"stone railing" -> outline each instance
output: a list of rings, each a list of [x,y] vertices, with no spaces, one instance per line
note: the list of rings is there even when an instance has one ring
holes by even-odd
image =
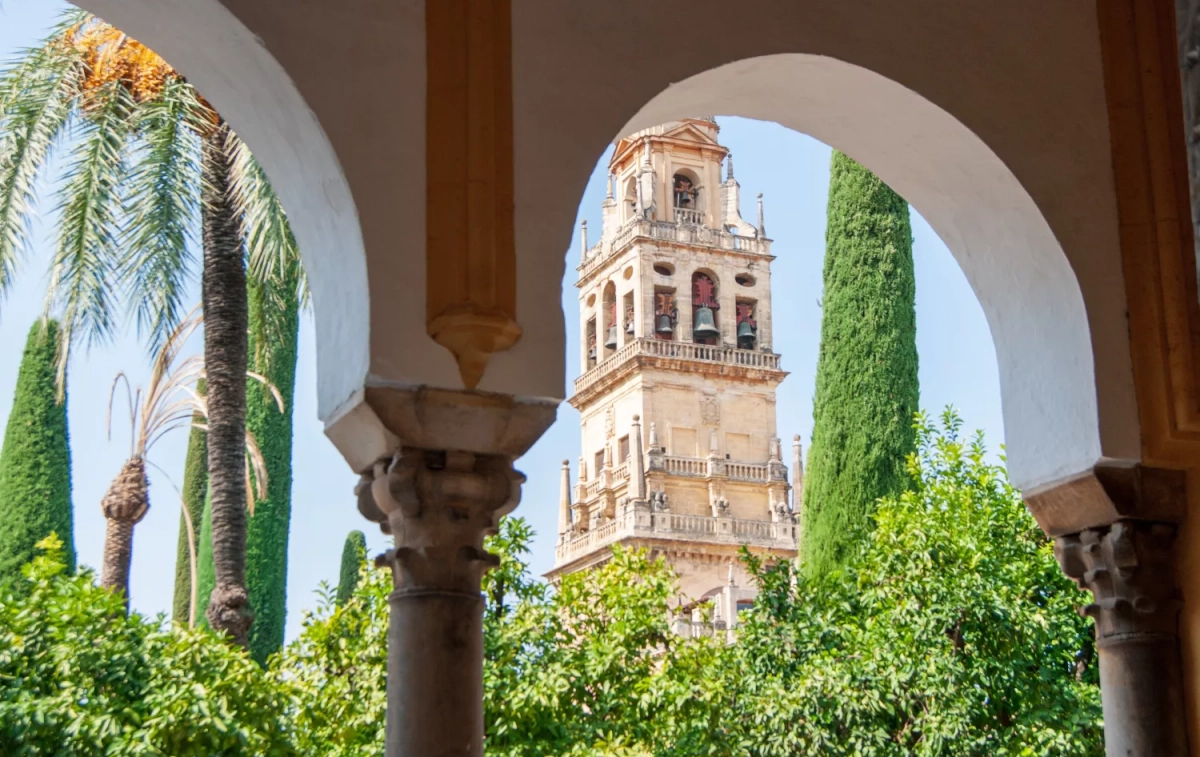
[[[574,388],[577,393],[588,388],[632,358],[639,356],[649,356],[772,370],[780,370],[780,356],[775,353],[718,346],[644,338],[637,338],[625,344],[612,355],[576,379]]]
[[[770,255],[770,240],[756,237],[737,235],[723,229],[713,228],[703,225],[703,213],[695,210],[674,208],[678,222],[656,221],[635,218],[626,223],[611,240],[602,240],[589,249],[587,255],[577,268],[581,280],[605,264],[615,255],[621,252],[635,240],[641,238],[762,255]]]
[[[663,462],[665,471],[669,474],[688,476],[697,476],[702,477],[707,475],[708,471],[707,461],[704,459],[675,456],[663,456]]]
[[[769,469],[767,463],[752,463],[725,461],[723,462],[725,473],[730,479],[746,481],[763,482],[769,480]]]
[[[573,533],[570,538],[556,546],[555,565],[560,566],[624,539],[653,539],[750,546],[786,550],[796,550],[799,526],[792,522],[777,522],[739,519],[648,510],[629,507],[615,517],[589,530]]]

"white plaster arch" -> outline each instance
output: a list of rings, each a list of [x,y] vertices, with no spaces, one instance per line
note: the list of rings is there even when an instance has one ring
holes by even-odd
[[[789,53],[740,60],[705,71],[672,85],[644,105],[622,128],[616,137],[674,119],[716,114],[772,121],[814,137],[856,158],[909,200],[949,247],[978,297],[991,329],[998,359],[1010,478],[1019,487],[1029,489],[1088,470],[1101,458],[1095,367],[1086,308],[1075,274],[1044,216],[1022,185],[991,148],[952,115],[905,86],[859,66],[825,56]]]
[[[319,417],[329,424],[360,395],[369,366],[369,302],[365,253],[356,208],[342,169],[323,128],[284,69],[251,31],[217,0],[76,0],[77,5],[109,22],[153,49],[193,82],[249,146],[266,171],[289,216],[309,278],[316,328]]]

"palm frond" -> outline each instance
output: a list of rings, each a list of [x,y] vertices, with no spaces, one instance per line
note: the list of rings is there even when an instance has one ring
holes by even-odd
[[[264,171],[245,144],[231,131],[226,141],[225,148],[229,158],[231,196],[239,219],[248,257],[248,274],[261,289],[268,305],[262,311],[268,315],[280,314],[280,320],[269,317],[258,320],[254,325],[260,331],[251,335],[253,342],[260,345],[290,339],[283,316],[298,298],[302,307],[308,307],[309,298],[307,281],[296,242],[285,212]]]
[[[60,226],[46,298],[46,312],[58,310],[61,326],[57,376],[61,392],[72,347],[80,337],[89,345],[109,338],[113,329],[112,279],[116,274],[120,253],[119,245],[123,182],[127,171],[126,150],[131,130],[131,117],[135,103],[125,87],[115,83],[87,94],[84,114],[79,120],[81,134],[66,171],[66,182],[60,193]]]
[[[19,263],[29,249],[32,217],[35,205],[34,185],[37,177],[67,124],[73,110],[83,70],[81,53],[65,42],[63,37],[78,20],[79,13],[69,13],[60,27],[42,46],[24,51],[23,57],[0,75],[0,296],[11,286]]]
[[[140,105],[136,118],[140,159],[131,171],[127,202],[129,222],[124,239],[125,255],[121,262],[121,279],[129,282],[129,297],[134,307],[139,334],[147,337],[151,354],[157,352],[181,318],[187,289],[195,277],[193,252],[198,224],[200,183],[200,144],[197,133],[207,113],[207,108],[189,83],[181,80],[170,80],[165,84],[160,97]]]

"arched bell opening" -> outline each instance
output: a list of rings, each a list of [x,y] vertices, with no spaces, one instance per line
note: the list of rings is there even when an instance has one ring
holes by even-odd
[[[716,346],[721,344],[720,313],[721,308],[716,275],[710,271],[697,271],[693,273],[691,282],[692,328],[692,341],[697,344],[711,345]]]

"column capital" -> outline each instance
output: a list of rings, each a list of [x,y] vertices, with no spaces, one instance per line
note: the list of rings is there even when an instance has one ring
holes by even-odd
[[[1082,588],[1092,592],[1094,601],[1083,609],[1083,613],[1095,619],[1097,644],[1101,647],[1159,639],[1174,639],[1177,634],[1177,618],[1181,603],[1175,579],[1175,526],[1166,523],[1149,521],[1120,520],[1110,525],[1056,538],[1054,548],[1061,570]]]
[[[509,456],[476,454],[470,452],[401,448],[390,460],[377,462],[372,472],[363,475],[356,489],[360,512],[395,537],[396,547],[378,558],[377,564],[390,566],[397,592],[445,591],[478,594],[482,573],[499,563],[497,558],[483,549],[483,538],[495,532],[500,517],[516,508],[525,476],[514,469]]]

